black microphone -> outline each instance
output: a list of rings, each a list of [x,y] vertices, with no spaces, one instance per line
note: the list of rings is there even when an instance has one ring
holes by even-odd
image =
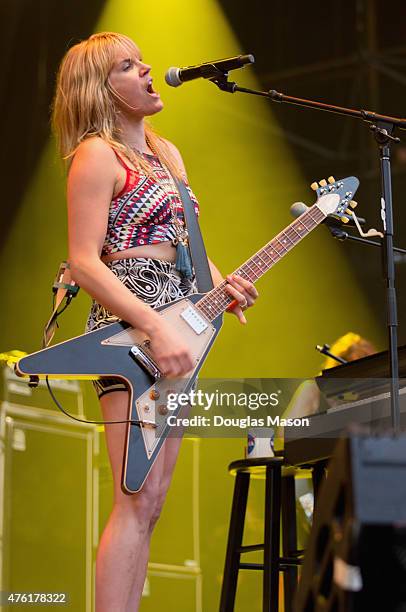
[[[165,74],[165,79],[167,84],[173,87],[177,87],[184,82],[200,78],[204,78],[209,79],[218,77],[222,74],[226,74],[228,71],[244,67],[247,64],[251,64],[255,62],[255,58],[252,54],[248,54],[220,60],[182,68],[170,67]]]
[[[310,208],[302,202],[296,202],[290,207],[290,211],[291,215],[295,218],[299,217]],[[345,227],[340,219],[337,219],[333,217],[328,216],[321,222],[329,227],[336,228],[341,228]],[[356,226],[350,215],[343,215],[350,220],[344,225],[354,227]],[[364,225],[367,221],[365,219],[357,216],[357,219],[360,225]]]

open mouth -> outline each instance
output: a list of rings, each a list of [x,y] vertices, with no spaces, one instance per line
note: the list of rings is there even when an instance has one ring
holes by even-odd
[[[147,90],[148,94],[149,94],[155,97],[158,97],[159,95],[153,88],[152,83],[152,79],[150,79],[147,86]]]

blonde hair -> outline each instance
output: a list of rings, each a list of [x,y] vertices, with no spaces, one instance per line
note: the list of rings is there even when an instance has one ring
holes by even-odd
[[[117,109],[115,99],[121,99],[110,83],[108,77],[113,65],[117,49],[132,53],[138,48],[128,36],[111,32],[95,33],[87,39],[71,47],[64,56],[58,72],[56,88],[52,111],[52,123],[61,157],[70,164],[80,143],[90,137],[99,136],[114,149],[123,154],[137,167],[148,174],[153,173],[150,164],[141,154],[131,148],[125,141],[116,121]],[[156,134],[149,123],[145,121],[145,132],[147,141],[151,149],[176,177],[181,178],[182,173],[163,138]]]

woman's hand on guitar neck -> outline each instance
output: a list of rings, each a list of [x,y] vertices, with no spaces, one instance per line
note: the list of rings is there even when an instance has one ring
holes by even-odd
[[[253,283],[236,274],[231,274],[226,276],[227,284],[225,289],[234,299],[226,311],[236,315],[241,324],[246,324],[247,321],[243,313],[244,310],[254,305],[259,294]]]
[[[163,319],[160,319],[156,326],[148,332],[151,352],[161,372],[167,377],[172,377],[183,376],[190,372],[194,368],[194,364],[191,353],[187,345],[182,339],[178,331],[170,324]]]

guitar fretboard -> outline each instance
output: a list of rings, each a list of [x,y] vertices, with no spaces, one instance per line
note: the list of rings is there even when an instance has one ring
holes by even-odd
[[[248,260],[237,269],[234,273],[254,283],[274,265],[301,240],[324,220],[326,216],[315,203],[311,208],[294,221]],[[234,299],[225,289],[227,281],[224,281],[210,291],[200,300],[194,305],[209,321],[213,321],[216,317],[226,310]]]

